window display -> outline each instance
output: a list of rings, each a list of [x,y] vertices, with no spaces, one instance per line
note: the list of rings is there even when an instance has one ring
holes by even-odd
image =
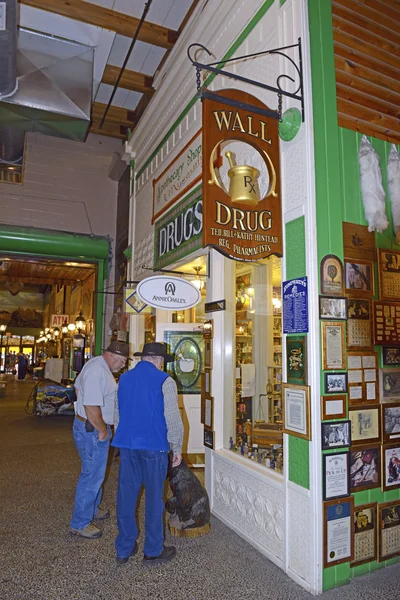
[[[230,439],[230,449],[263,465],[278,471],[283,470],[282,417],[281,399],[282,387],[282,329],[281,306],[281,272],[280,259],[273,256],[261,263],[251,266],[241,263],[235,263],[235,290],[236,300],[235,323],[235,430]]]

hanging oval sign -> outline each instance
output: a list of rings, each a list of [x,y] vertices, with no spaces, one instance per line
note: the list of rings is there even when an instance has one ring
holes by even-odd
[[[169,310],[185,310],[194,306],[200,302],[201,295],[199,290],[187,280],[172,276],[171,277],[163,276],[153,276],[140,281],[136,289],[137,294],[142,301],[153,307]]]

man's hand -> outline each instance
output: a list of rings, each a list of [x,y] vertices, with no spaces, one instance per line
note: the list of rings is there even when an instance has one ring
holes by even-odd
[[[182,454],[180,453],[178,454],[174,454],[173,456],[172,463],[172,467],[174,467],[179,466],[182,460]]]
[[[103,429],[99,431],[98,438],[101,441],[103,441],[107,439],[108,435],[108,431],[107,426],[103,431]]]

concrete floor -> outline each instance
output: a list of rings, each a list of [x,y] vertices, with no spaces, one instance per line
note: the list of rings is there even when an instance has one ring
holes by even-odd
[[[178,550],[178,557],[166,565],[150,568],[142,567],[143,537],[139,538],[139,554],[125,565],[117,568],[115,561],[114,540],[117,532],[115,518],[115,502],[118,465],[113,460],[105,489],[103,505],[112,509],[112,517],[101,525],[105,533],[100,540],[84,540],[69,534],[68,527],[79,468],[79,463],[72,439],[70,417],[53,417],[41,418],[26,415],[23,409],[33,384],[25,382],[9,384],[7,397],[0,399],[0,600],[137,600],[141,599],[206,600],[301,600],[313,597],[288,578],[283,572],[216,519],[212,518],[212,531],[208,536],[194,540],[167,539],[167,543],[174,543]],[[373,600],[377,598],[391,600],[399,598],[399,566],[394,566],[357,579],[350,584],[322,595],[323,600]],[[143,505],[139,515],[143,521]]]

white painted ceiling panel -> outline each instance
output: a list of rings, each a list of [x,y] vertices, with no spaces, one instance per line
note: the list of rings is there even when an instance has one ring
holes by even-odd
[[[107,104],[111,96],[113,90],[113,86],[101,83],[98,89],[96,97],[96,102]],[[123,107],[125,102],[126,102],[130,91],[122,88],[118,88],[113,99],[112,105],[115,106]]]
[[[193,0],[174,0],[173,4],[170,9],[162,25],[170,29],[177,30],[180,26],[188,11],[192,4]]]
[[[153,0],[149,11],[146,18],[147,21],[157,24],[162,25],[174,1],[175,0]],[[114,6],[114,10],[139,18],[141,17],[146,3],[145,0],[115,0]]]
[[[126,67],[127,69],[146,74],[152,76],[156,70],[160,62],[166,51],[165,49],[151,45],[137,40],[131,55]],[[109,64],[121,67],[131,44],[131,39],[117,34],[108,60]]]
[[[130,91],[126,100],[123,107],[127,109],[128,110],[134,110],[137,106],[139,102],[143,95],[143,94],[134,91]]]

